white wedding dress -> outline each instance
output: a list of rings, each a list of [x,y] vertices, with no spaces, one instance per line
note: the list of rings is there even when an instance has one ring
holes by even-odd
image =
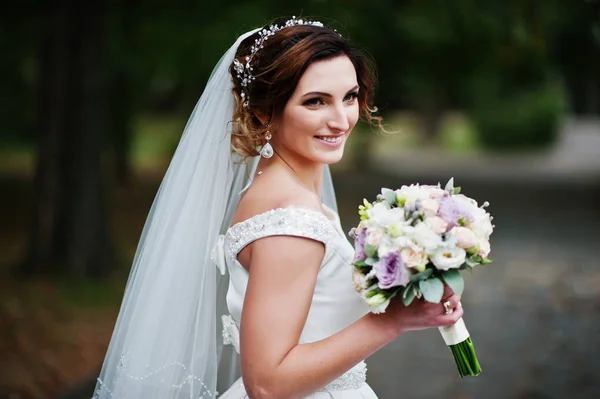
[[[230,315],[223,317],[224,328],[223,335],[225,343],[234,345],[239,353],[239,328],[244,298],[248,281],[248,273],[237,260],[238,253],[251,242],[268,236],[283,235],[305,237],[325,243],[326,251],[317,278],[311,306],[300,339],[300,343],[308,343],[321,340],[338,332],[356,321],[368,312],[366,305],[353,288],[350,264],[354,254],[354,249],[343,233],[338,215],[326,207],[328,215],[312,210],[291,207],[275,209],[258,215],[230,227],[224,236],[220,236],[220,256],[224,261],[216,260],[220,268],[228,268],[230,279],[227,297],[227,304]],[[320,390],[307,397],[318,399],[332,398],[337,399],[377,399],[376,395],[366,382],[366,364],[361,362]],[[219,397],[225,399],[242,399],[247,397],[241,378]]]

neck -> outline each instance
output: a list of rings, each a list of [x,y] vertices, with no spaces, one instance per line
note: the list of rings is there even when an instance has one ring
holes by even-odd
[[[320,199],[321,193],[323,170],[324,165],[322,164],[311,162],[302,162],[290,154],[283,153],[275,150],[272,159],[261,159],[259,166],[259,170],[275,166],[286,170],[290,173],[291,177],[308,190],[314,192]]]

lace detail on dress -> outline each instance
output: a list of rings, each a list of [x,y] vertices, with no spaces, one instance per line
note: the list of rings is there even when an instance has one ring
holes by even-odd
[[[324,387],[318,392],[329,392],[349,390],[359,389],[366,381],[366,365],[363,361],[348,371]]]
[[[328,252],[328,244],[332,238],[332,234],[338,234],[329,220],[326,216],[319,212],[305,209],[293,208],[278,208],[255,216],[233,226],[227,231],[226,238],[226,254],[231,260],[235,260],[239,252],[248,244],[258,239],[269,236],[280,235],[285,235],[305,237],[310,238],[325,243],[326,247],[326,255]]]

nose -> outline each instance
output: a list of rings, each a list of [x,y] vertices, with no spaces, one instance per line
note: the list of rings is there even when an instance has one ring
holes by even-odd
[[[342,105],[338,105],[330,108],[331,112],[328,119],[328,127],[332,130],[338,132],[345,132],[350,128],[349,111],[347,108]]]

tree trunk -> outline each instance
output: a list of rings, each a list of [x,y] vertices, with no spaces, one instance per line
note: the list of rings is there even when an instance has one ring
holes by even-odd
[[[101,160],[106,132],[106,77],[103,63],[104,51],[104,10],[102,0],[86,4],[77,0],[58,0],[49,4],[40,17],[45,25],[41,54],[41,84],[38,117],[39,136],[38,161],[35,180],[36,204],[27,272],[38,274],[52,274],[63,273],[79,276],[103,276],[109,271],[113,262],[113,253],[108,236],[106,206]]]
[[[135,0],[126,0],[121,3],[122,14],[119,14],[119,19],[116,24],[118,31],[117,35],[122,46],[120,60],[112,74],[110,95],[110,117],[111,123],[110,127],[111,141],[114,153],[115,173],[117,182],[122,184],[128,182],[131,176],[131,150],[133,135],[132,117],[134,113],[135,93],[135,78],[129,56],[134,52],[133,45],[134,9],[136,5]]]

